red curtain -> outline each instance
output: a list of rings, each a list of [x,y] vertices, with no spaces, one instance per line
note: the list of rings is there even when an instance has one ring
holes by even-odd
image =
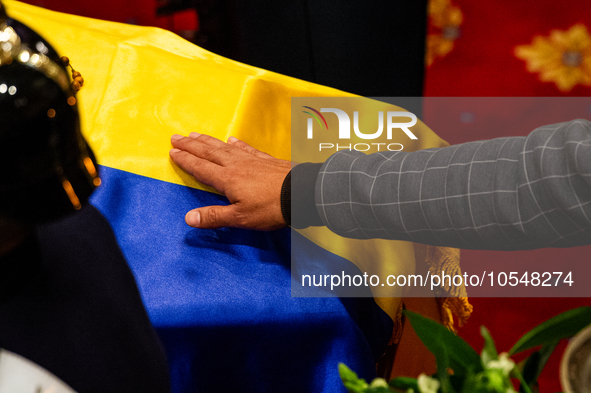
[[[570,0],[559,2],[544,0],[497,0],[488,2],[463,0],[431,0],[430,5],[428,40],[428,54],[425,95],[433,97],[538,97],[591,96],[591,15],[587,0]],[[588,298],[470,298],[475,310],[467,325],[459,330],[460,334],[480,352],[483,342],[479,332],[480,325],[487,326],[496,340],[499,350],[507,351],[523,333],[545,320],[565,310],[590,303]],[[551,249],[522,252],[500,252],[462,251],[462,268],[467,271],[472,263],[486,264],[498,271],[509,271],[514,267],[527,262],[550,261],[557,266],[565,260],[588,264],[591,247],[580,247],[566,250]],[[488,127],[478,127],[478,122],[491,114],[468,112],[471,125],[466,127],[465,119],[446,119],[447,125],[438,129],[437,124],[442,121],[427,107],[425,111],[426,122],[443,138],[452,144],[511,135],[525,135],[534,128],[544,124],[544,114],[539,114],[538,124],[531,119],[521,126],[492,130]],[[558,372],[560,358],[566,343],[562,343],[553,355],[539,380],[541,393],[561,391]],[[576,117],[591,118],[591,100],[590,105]],[[540,63],[538,69],[528,68],[534,62]]]

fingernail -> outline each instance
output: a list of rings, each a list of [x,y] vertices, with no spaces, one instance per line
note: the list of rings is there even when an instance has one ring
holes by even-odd
[[[189,138],[190,137],[194,139],[200,136],[202,134],[200,134],[196,132],[192,132],[189,134]]]
[[[236,143],[234,142],[238,141],[238,139],[232,136],[231,135],[228,139],[228,143]]]
[[[199,226],[200,222],[200,213],[197,211],[191,211],[187,213],[186,218],[186,223],[191,226],[195,227]]]
[[[170,152],[171,153],[176,153],[182,151],[179,149],[173,148],[175,149],[171,149]]]
[[[172,135],[171,139],[176,141],[177,140],[181,139],[184,137],[181,135],[176,134]]]

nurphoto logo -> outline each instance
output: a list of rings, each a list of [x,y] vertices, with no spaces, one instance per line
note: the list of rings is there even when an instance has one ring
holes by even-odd
[[[409,128],[413,126],[417,123],[417,118],[412,112],[394,111],[386,111],[384,117],[384,111],[378,111],[377,116],[378,122],[377,131],[368,133],[361,131],[359,111],[353,111],[353,131],[356,138],[363,140],[375,140],[381,137],[385,127],[387,142],[375,143],[348,143],[319,142],[318,147],[319,151],[326,149],[335,149],[336,151],[345,149],[361,151],[369,151],[373,146],[378,151],[383,150],[398,151],[403,149],[403,145],[399,143],[390,143],[394,136],[399,134],[394,130],[400,130],[404,132],[408,138],[416,140],[417,138]],[[335,134],[329,134],[329,125],[326,118],[322,113],[331,113],[335,115],[338,122],[338,141],[344,141],[351,140],[352,136],[351,129],[351,120],[349,115],[346,111],[336,108],[320,108],[320,111],[309,106],[301,106],[307,110],[301,111],[310,116],[307,120],[307,139],[315,139],[314,127],[317,123],[317,134],[325,140],[329,138],[329,135],[334,138]],[[369,114],[364,114],[364,116],[369,116]]]

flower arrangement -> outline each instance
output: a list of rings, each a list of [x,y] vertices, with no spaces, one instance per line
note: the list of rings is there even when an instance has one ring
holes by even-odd
[[[537,392],[537,380],[547,361],[561,339],[572,337],[582,329],[591,323],[591,307],[581,307],[560,314],[539,325],[521,337],[515,345],[507,352],[499,353],[489,332],[485,327],[481,327],[481,333],[484,339],[484,346],[480,355],[465,341],[440,324],[430,319],[409,311],[403,311],[418,336],[427,348],[435,355],[437,364],[437,373],[431,376],[421,374],[418,378],[398,377],[388,382],[378,377],[369,383],[359,377],[343,363],[339,364],[339,372],[344,385],[350,393],[387,393],[394,392],[417,393],[511,393],[515,392],[532,393]],[[533,348],[537,348],[528,357],[517,365],[510,357]]]

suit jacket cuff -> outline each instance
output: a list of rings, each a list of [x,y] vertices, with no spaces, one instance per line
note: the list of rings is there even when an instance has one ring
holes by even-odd
[[[321,220],[316,208],[315,199],[315,188],[318,175],[323,163],[303,163],[295,166],[286,177],[283,183],[281,194],[281,208],[283,216],[288,225],[296,229],[302,229],[311,226],[320,226],[324,225]]]

